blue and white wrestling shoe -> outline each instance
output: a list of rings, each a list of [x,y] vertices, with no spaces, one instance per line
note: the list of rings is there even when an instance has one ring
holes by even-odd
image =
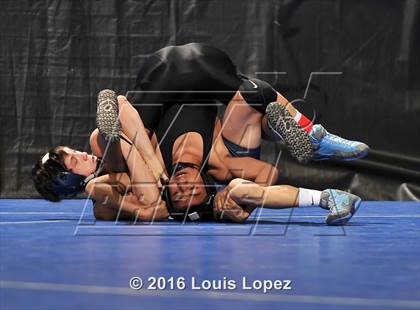
[[[320,205],[322,208],[330,211],[326,218],[326,223],[329,225],[345,225],[357,211],[361,203],[361,198],[357,196],[340,190],[332,189],[327,189],[321,192],[321,196]]]
[[[313,151],[313,160],[317,161],[330,159],[349,160],[355,160],[363,157],[367,155],[369,151],[369,146],[361,142],[348,140],[335,135],[328,132],[322,125],[315,124],[309,134],[310,139],[312,143]]]

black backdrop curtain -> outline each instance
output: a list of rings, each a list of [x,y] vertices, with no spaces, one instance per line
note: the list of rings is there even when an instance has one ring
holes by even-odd
[[[274,143],[263,143],[263,159],[278,163],[282,175],[278,182],[321,189],[331,187],[350,190],[366,199],[397,200],[418,200],[420,196],[420,104],[419,17],[420,3],[416,0],[396,1],[282,0],[189,0],[9,1],[2,0],[0,6],[0,45],[1,81],[0,86],[1,136],[0,189],[1,197],[38,197],[29,178],[31,167],[40,154],[55,145],[66,145],[89,151],[88,136],[94,128],[96,93],[103,88],[112,88],[123,94],[133,87],[136,72],[149,54],[162,47],[190,42],[204,42],[217,46],[228,53],[242,72],[269,81],[290,100],[296,99],[296,105],[331,131],[343,136],[364,141],[371,146],[371,154],[365,159],[354,162],[321,162],[303,166],[294,162]]]

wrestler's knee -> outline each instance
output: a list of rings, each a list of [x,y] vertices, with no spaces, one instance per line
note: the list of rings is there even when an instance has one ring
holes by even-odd
[[[276,90],[274,90],[272,86],[266,82],[258,79],[253,78],[248,80],[244,79],[240,87],[239,91],[244,100],[256,110],[261,113],[265,115],[265,110],[269,103],[273,102],[277,100],[277,94]]]
[[[274,166],[270,165],[271,166],[270,168],[269,175],[268,175],[266,184],[268,185],[272,185],[277,183],[279,176],[279,168]]]
[[[97,128],[91,133],[90,138],[90,144],[91,150],[93,154],[99,157],[102,157],[103,155],[103,148],[101,145],[100,140],[100,136],[99,129]]]
[[[93,210],[93,212],[95,219],[99,220],[108,221],[112,221],[117,219],[118,213],[117,211],[110,208],[109,207],[96,204],[95,203]]]

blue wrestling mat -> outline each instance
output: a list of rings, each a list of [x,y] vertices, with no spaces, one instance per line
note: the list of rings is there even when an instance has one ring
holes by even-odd
[[[332,309],[420,309],[420,202],[365,202],[347,227],[329,227],[324,224],[325,213],[322,209],[263,210],[258,218],[254,217],[244,224],[196,223],[179,224],[171,221],[151,224],[139,223],[94,221],[91,203],[84,200],[68,200],[57,205],[42,200],[0,200],[0,240],[1,286],[0,305],[1,309],[189,309],[227,308],[232,309],[298,309],[307,308]],[[142,281],[141,289],[130,289],[130,278],[132,286],[137,288]]]

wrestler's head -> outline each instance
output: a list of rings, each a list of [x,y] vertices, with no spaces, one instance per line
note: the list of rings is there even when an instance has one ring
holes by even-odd
[[[88,176],[94,172],[95,172],[97,165],[97,157],[93,155],[73,149],[68,147],[64,147],[63,152],[63,159],[65,167],[71,172],[79,175]]]
[[[169,191],[172,204],[175,208],[180,211],[185,210],[188,206],[192,206],[199,205],[205,201],[208,197],[205,184],[201,175],[200,174],[200,170],[195,167],[190,166],[186,166],[176,171],[171,178],[169,182]]]
[[[78,179],[72,179],[75,180],[81,179],[95,172],[97,165],[97,157],[86,153],[75,150],[65,146],[58,146],[51,149],[44,155],[39,158],[32,170],[32,178],[34,185],[37,190],[44,198],[54,202],[59,201],[63,198],[60,190],[57,190],[58,186],[57,181],[63,181],[56,178],[63,173],[71,173],[66,176],[78,176]]]

